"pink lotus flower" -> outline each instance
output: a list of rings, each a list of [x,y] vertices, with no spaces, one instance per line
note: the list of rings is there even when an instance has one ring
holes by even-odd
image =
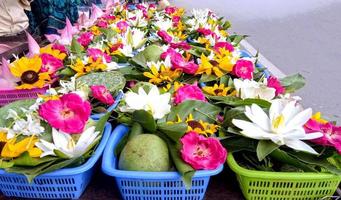
[[[92,96],[96,99],[103,103],[108,105],[112,105],[115,101],[111,94],[110,93],[104,85],[93,85],[95,86],[91,86],[90,88],[92,92]]]
[[[65,46],[60,44],[55,43],[53,44],[52,45],[52,49],[54,50],[58,50],[62,53],[67,53],[67,50]]]
[[[18,78],[14,77],[10,71],[8,62],[7,61],[5,58],[2,58],[2,65],[0,68],[0,90],[10,90],[15,89],[16,85],[17,86],[16,82],[20,81],[19,80]]]
[[[93,34],[90,32],[85,32],[81,34],[80,34],[79,38],[76,40],[84,47],[85,47],[89,45],[93,38]]]
[[[232,73],[238,77],[245,79],[247,79],[251,80],[253,76],[254,69],[254,65],[251,61],[247,60],[246,60],[241,59],[237,61],[233,68]]]
[[[187,42],[183,41],[176,43],[172,43],[169,45],[173,48],[180,48],[186,50],[190,50],[192,48]]]
[[[111,57],[107,54],[103,52],[99,49],[95,48],[88,48],[87,50],[87,54],[88,56],[94,58],[92,59],[96,60],[99,58],[105,57],[104,58],[107,63],[111,62]]]
[[[163,41],[167,43],[171,43],[173,38],[165,31],[163,29],[162,31],[158,31],[157,34],[157,35],[161,37]]]
[[[66,18],[66,25],[64,29],[60,30],[58,30],[58,33],[61,35],[53,34],[46,34],[45,37],[50,41],[48,42],[53,43],[56,41],[63,45],[70,45],[72,40],[73,35],[77,33],[78,33],[79,30],[76,27],[72,26],[72,24],[68,18]]]
[[[213,170],[217,168],[226,161],[227,152],[220,143],[218,139],[211,137],[207,138],[192,131],[186,134],[186,135],[182,137],[181,141],[182,145],[181,154],[183,160],[190,165],[196,170]]]
[[[41,72],[50,72],[48,73],[53,74],[63,67],[63,61],[49,54],[44,54],[46,53],[40,55],[40,58],[41,56],[43,67],[42,65]]]
[[[169,56],[171,60],[172,68],[175,69],[180,69],[184,72],[188,74],[195,74],[199,67],[198,65],[193,62],[186,62],[185,60],[180,53],[176,52],[174,49],[170,48],[167,51],[162,53],[160,57],[162,58],[160,59],[166,59],[167,56]]]
[[[234,50],[233,44],[232,46],[230,43],[226,42],[217,42],[216,44],[215,42],[214,49],[216,52],[220,52],[220,48],[223,48],[229,51],[229,52],[233,52]]]
[[[122,32],[124,32],[128,29],[126,28],[130,25],[125,21],[119,21],[116,25],[118,29]]]
[[[27,55],[29,57],[34,57],[32,56],[36,55],[40,53],[40,47],[34,38],[27,32],[26,33],[27,38],[28,42],[28,45],[29,51]]]
[[[202,91],[197,85],[197,83],[195,83],[192,85],[187,84],[179,88],[178,89],[175,93],[174,98],[174,102],[175,104],[179,104],[187,100],[197,100],[205,102],[207,102],[205,98],[205,96]]]
[[[280,82],[276,77],[270,76],[267,81],[268,81],[267,84],[268,87],[273,88],[276,90],[275,93],[276,97],[277,96],[281,94],[284,94],[285,92],[285,87],[282,86]]]
[[[50,100],[44,103],[40,106],[38,111],[40,116],[50,124],[54,128],[59,129],[63,132],[73,134],[78,133],[82,133],[91,113],[91,106],[89,102],[84,100],[78,95],[74,93],[70,93],[64,95],[57,100]]]
[[[213,33],[213,31],[209,29],[203,28],[199,28],[198,27],[197,32],[205,36],[212,35]]]
[[[90,20],[91,24],[92,24],[99,18],[104,15],[104,14],[103,10],[94,4],[92,4],[91,11],[91,15]]]

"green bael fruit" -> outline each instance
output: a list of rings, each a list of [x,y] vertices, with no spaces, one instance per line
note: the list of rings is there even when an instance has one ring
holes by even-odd
[[[156,172],[169,171],[170,167],[170,161],[168,149],[167,144],[159,137],[153,134],[142,134],[134,137],[127,143],[121,153],[119,160],[119,169],[123,170],[134,171],[141,171]]]

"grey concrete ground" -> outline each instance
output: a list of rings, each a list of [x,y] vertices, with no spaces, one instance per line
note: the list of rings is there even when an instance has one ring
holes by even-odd
[[[174,4],[188,9],[193,8],[208,8],[225,17],[232,23],[232,31],[237,33],[250,35],[248,41],[254,48],[258,50],[269,60],[286,74],[292,74],[298,72],[306,77],[306,86],[298,93],[304,100],[305,107],[311,107],[316,111],[322,111],[329,119],[341,121],[341,23],[341,0],[270,0],[172,0]]]

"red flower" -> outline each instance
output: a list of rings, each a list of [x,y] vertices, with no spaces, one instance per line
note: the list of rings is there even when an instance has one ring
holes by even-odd
[[[101,102],[108,105],[112,105],[115,101],[111,94],[110,93],[104,85],[95,85],[90,87],[92,92],[92,96]]]

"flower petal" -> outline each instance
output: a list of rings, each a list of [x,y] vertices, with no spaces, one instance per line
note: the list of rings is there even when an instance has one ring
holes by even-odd
[[[286,127],[287,130],[294,129],[296,128],[294,127],[303,127],[304,124],[311,118],[312,114],[312,109],[310,108],[307,109],[301,112],[294,116],[291,120],[287,122]]]
[[[245,121],[243,120],[233,119],[232,122],[235,126],[241,129],[242,129],[241,134],[247,137],[255,139],[268,139],[272,137],[273,135],[266,132],[256,125],[250,122]]]
[[[245,115],[254,123],[258,125],[259,127],[268,132],[270,132],[271,128],[271,126],[269,118],[262,108],[261,108],[257,105],[252,103],[251,108],[248,106],[246,106],[246,108]]]
[[[296,150],[301,151],[307,152],[313,154],[318,154],[314,149],[307,144],[299,140],[286,140],[285,142],[286,146],[290,147],[291,148]]]

